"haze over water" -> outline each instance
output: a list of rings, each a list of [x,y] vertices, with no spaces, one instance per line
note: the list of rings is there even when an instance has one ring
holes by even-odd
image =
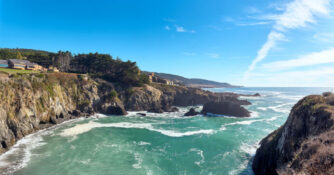
[[[190,108],[181,108],[180,112],[157,114],[147,113],[146,117],[138,116],[134,111],[123,117],[97,115],[90,118],[82,118],[70,121],[28,136],[21,140],[8,152],[0,156],[0,173],[7,174],[23,175],[23,174],[46,175],[61,174],[65,175],[78,174],[100,175],[105,174],[157,174],[161,175],[166,174],[252,174],[251,161],[260,140],[284,123],[293,105],[305,95],[320,94],[325,91],[333,91],[333,88],[239,88],[235,89],[209,89],[216,92],[233,92],[245,94],[261,93],[262,97],[250,97],[246,98],[253,104],[247,107],[252,113],[252,117],[248,118],[220,117],[204,117],[200,116],[188,117],[180,117]]]

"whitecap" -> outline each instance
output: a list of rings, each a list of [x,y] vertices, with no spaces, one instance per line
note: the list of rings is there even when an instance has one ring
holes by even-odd
[[[151,145],[151,143],[142,141],[138,142],[134,141],[134,144],[136,144],[140,146]]]
[[[202,150],[196,148],[192,148],[188,151],[195,152],[196,152],[198,156],[199,155],[201,158],[201,160],[193,162],[195,163],[195,164],[199,166],[203,163],[205,162],[205,158]]]
[[[134,153],[134,158],[136,162],[136,163],[132,165],[133,168],[138,169],[142,168],[141,165],[143,161],[142,158],[141,158],[139,153]]]
[[[267,111],[269,109],[265,107],[258,107],[256,108],[263,111]]]
[[[259,116],[259,113],[256,111],[251,111],[251,117],[255,118]]]
[[[292,107],[287,106],[290,105],[289,103],[287,104],[282,104],[274,106],[267,107],[270,109],[276,112],[283,113],[289,113],[291,108]],[[288,107],[283,107],[286,106]]]
[[[239,150],[248,154],[251,156],[254,156],[256,152],[256,151],[259,146],[258,144],[254,145],[251,145],[246,143],[242,143],[239,149]]]

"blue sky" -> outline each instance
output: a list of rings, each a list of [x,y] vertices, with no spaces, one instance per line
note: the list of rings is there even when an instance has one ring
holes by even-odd
[[[38,0],[0,0],[0,47],[13,48],[28,48],[52,51],[68,50],[74,53],[100,52],[107,53],[125,60],[136,61],[142,70],[170,73],[176,74],[191,78],[202,78],[246,86],[334,86],[334,33],[333,0],[181,0],[143,0],[139,1],[129,0]]]

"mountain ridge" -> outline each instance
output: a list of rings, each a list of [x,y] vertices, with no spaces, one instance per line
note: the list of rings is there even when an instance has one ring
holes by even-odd
[[[180,84],[184,85],[188,87],[205,88],[236,88],[241,87],[243,86],[232,85],[228,83],[224,82],[219,82],[205,79],[197,78],[187,78],[179,75],[164,73],[153,72],[143,71],[143,73],[148,74],[153,73],[158,76],[162,78],[170,80],[178,84]]]

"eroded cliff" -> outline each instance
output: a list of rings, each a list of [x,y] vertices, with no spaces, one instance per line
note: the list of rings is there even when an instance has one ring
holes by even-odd
[[[293,108],[285,124],[262,140],[260,148],[258,149],[254,158],[252,167],[255,173],[260,175],[265,174],[334,174],[334,105],[334,95],[326,93],[324,96],[316,95],[306,97],[299,101]]]

